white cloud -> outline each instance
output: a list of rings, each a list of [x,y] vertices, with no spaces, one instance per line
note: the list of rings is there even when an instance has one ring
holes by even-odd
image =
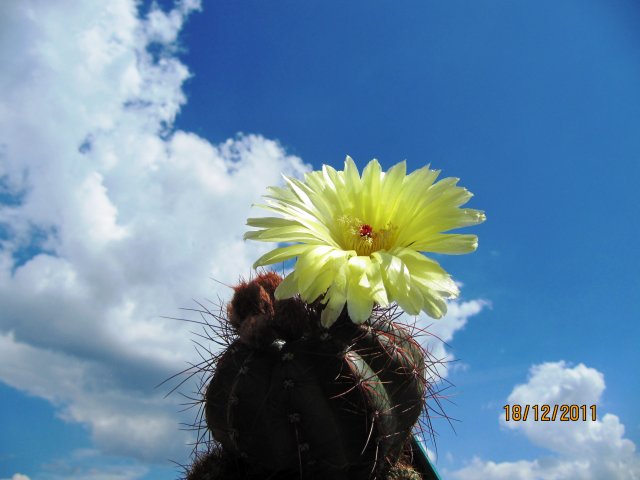
[[[183,368],[194,356],[189,325],[159,317],[177,314],[178,307],[193,306],[192,299],[228,297],[228,291],[210,278],[230,284],[250,272],[250,264],[270,247],[241,240],[245,220],[267,185],[280,184],[280,173],[298,176],[307,169],[300,159],[288,155],[277,142],[254,135],[243,135],[216,146],[189,132],[170,130],[185,99],[181,86],[190,73],[176,56],[178,35],[187,16],[200,5],[196,0],[181,1],[168,13],[155,8],[141,18],[134,0],[52,2],[36,0],[26,2],[0,2],[1,55],[4,61],[0,81],[0,197],[7,200],[0,209],[0,380],[18,389],[50,400],[64,419],[89,425],[95,445],[106,453],[127,455],[148,461],[186,460],[185,442],[194,440],[190,434],[179,432],[179,421],[189,421],[195,412],[177,417],[179,397],[163,399],[166,389],[153,389],[156,384]]]
[[[5,479],[7,480],[30,480],[30,478],[26,475],[20,473],[16,473],[10,478],[12,479]],[[0,480],[4,480],[4,479],[0,479]]]
[[[616,415],[606,413],[600,417],[600,404],[605,385],[603,373],[581,364],[572,367],[561,361],[545,363],[531,367],[528,382],[514,387],[506,402],[511,405],[597,405],[598,420],[560,421],[558,414],[555,421],[545,422],[535,420],[530,409],[527,421],[505,421],[504,415],[500,415],[500,424],[505,428],[522,432],[531,442],[550,451],[552,455],[531,461],[503,462],[484,461],[476,457],[467,467],[453,473],[451,477],[463,480],[474,480],[483,478],[529,480],[625,480],[640,479],[640,459],[632,442],[624,437],[624,427]]]
[[[94,449],[77,449],[64,456],[42,466],[36,477],[37,480],[137,480],[144,477],[150,473],[150,469],[135,462],[128,461],[121,458],[106,456]]]

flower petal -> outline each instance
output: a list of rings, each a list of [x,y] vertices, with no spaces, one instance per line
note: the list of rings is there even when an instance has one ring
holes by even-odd
[[[386,289],[383,280],[380,268],[380,264],[377,262],[370,261],[366,272],[369,280],[369,286],[371,296],[375,302],[382,306],[388,306],[389,302]]]
[[[299,224],[296,220],[292,220],[278,217],[257,217],[253,218],[248,218],[245,225],[260,228],[269,228],[287,226]]]
[[[414,243],[410,246],[417,251],[421,251],[448,254],[464,254],[472,252],[476,250],[478,245],[478,239],[476,235],[468,234],[438,234],[419,242]]]
[[[298,222],[309,230],[314,232],[318,238],[321,238],[324,243],[331,244],[338,247],[330,232],[324,224],[318,221],[316,217],[296,207],[290,206],[261,205],[257,205],[258,207],[281,214],[286,217],[296,218]]]
[[[321,311],[321,325],[325,328],[329,328],[334,324],[341,313],[343,309],[334,309],[326,307]]]
[[[372,252],[371,257],[379,264],[385,286],[393,299],[406,295],[404,292],[407,288],[410,281],[410,275],[408,270],[400,258],[385,251]]]
[[[398,246],[411,246],[415,243],[425,240],[441,232],[481,223],[486,219],[484,213],[478,210],[468,209],[451,208],[447,210],[442,210],[434,213],[430,219],[426,219],[421,223],[416,223],[399,233],[396,240]]]
[[[315,247],[314,245],[302,244],[292,245],[279,248],[273,250],[260,257],[253,265],[253,268],[255,268],[280,262],[285,261],[300,255]]]
[[[442,297],[425,295],[423,305],[423,309],[427,314],[433,318],[438,319],[442,318],[446,314],[447,310],[447,306]]]
[[[348,277],[348,265],[345,261],[338,269],[333,282],[324,299],[325,306],[321,315],[321,323],[323,327],[328,328],[335,322],[344,308],[347,299]]]
[[[368,294],[367,289],[359,286],[353,281],[349,286],[347,302],[347,306],[350,319],[357,324],[361,324],[370,318],[374,303],[372,298]]]
[[[389,222],[394,216],[397,206],[400,204],[402,185],[406,177],[406,160],[395,165],[387,172],[383,175],[380,196],[378,201],[386,213],[373,221],[382,223]]]
[[[298,277],[298,282],[301,294],[304,299],[308,301],[314,301],[318,296],[326,291],[330,283],[324,286],[326,275],[324,275],[327,271],[335,273],[337,260],[345,264],[349,256],[355,254],[355,252],[345,252],[329,246],[318,246],[307,251],[304,255],[300,256],[295,267]],[[319,291],[315,296],[311,296],[315,291]]]
[[[362,187],[361,198],[359,203],[360,211],[356,213],[373,224],[379,225],[379,211],[383,206],[379,201],[381,181],[381,166],[377,160],[373,158],[365,167],[362,174]]]
[[[296,272],[293,271],[283,279],[283,281],[279,284],[274,293],[275,298],[279,300],[291,298],[298,293],[298,288],[296,276]]]
[[[435,291],[448,298],[454,298],[459,295],[459,290],[455,283],[447,272],[435,261],[411,249],[405,248],[399,248],[393,251],[407,266],[411,274],[412,280],[417,284]]]
[[[355,163],[351,157],[347,155],[345,160],[344,175],[344,179],[346,188],[349,193],[358,195],[362,188],[362,183],[357,167]]]
[[[276,227],[262,230],[245,232],[242,238],[246,240],[248,239],[264,241],[279,242],[305,242],[309,243],[316,242],[323,242],[325,239],[320,235],[318,235],[313,231],[299,224],[295,225],[282,227]]]

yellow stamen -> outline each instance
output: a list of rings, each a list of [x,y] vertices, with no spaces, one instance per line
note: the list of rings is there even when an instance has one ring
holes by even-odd
[[[355,250],[359,256],[367,256],[374,252],[385,249],[390,249],[393,242],[393,234],[396,228],[389,223],[383,228],[378,228],[357,218],[345,215],[338,218],[338,222],[343,226],[342,231],[342,237],[340,242],[345,250]]]

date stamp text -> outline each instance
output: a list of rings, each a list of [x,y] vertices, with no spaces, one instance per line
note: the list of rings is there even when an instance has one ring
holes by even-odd
[[[596,405],[579,405],[575,404],[551,405],[544,404],[540,405],[524,405],[514,404],[502,406],[505,412],[505,421],[510,422],[527,421],[527,419],[531,419],[536,422],[541,421],[557,421],[556,420],[569,422],[586,421],[596,421],[597,417],[597,412]]]

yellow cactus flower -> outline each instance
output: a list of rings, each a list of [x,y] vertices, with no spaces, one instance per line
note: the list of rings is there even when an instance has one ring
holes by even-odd
[[[335,322],[346,304],[350,319],[357,324],[369,319],[375,303],[385,307],[395,301],[407,314],[416,315],[421,311],[439,319],[446,311],[445,299],[455,298],[459,293],[457,286],[440,264],[419,252],[461,254],[476,251],[478,236],[467,234],[446,234],[442,232],[483,222],[486,216],[479,210],[458,208],[472,197],[472,193],[457,185],[458,178],[446,178],[436,182],[439,171],[430,169],[428,165],[407,175],[405,162],[398,163],[385,173],[377,160],[371,160],[360,175],[354,161],[347,156],[343,172],[323,164],[322,170],[306,174],[303,181],[285,176],[286,188],[270,187],[266,205],[258,205],[282,217],[249,218],[246,225],[261,229],[247,232],[244,238],[263,241],[295,243],[269,251],[255,262],[254,268],[298,257],[293,270],[275,291],[276,298],[283,299],[299,294],[304,301],[312,302],[323,296],[322,324],[327,328]]]

